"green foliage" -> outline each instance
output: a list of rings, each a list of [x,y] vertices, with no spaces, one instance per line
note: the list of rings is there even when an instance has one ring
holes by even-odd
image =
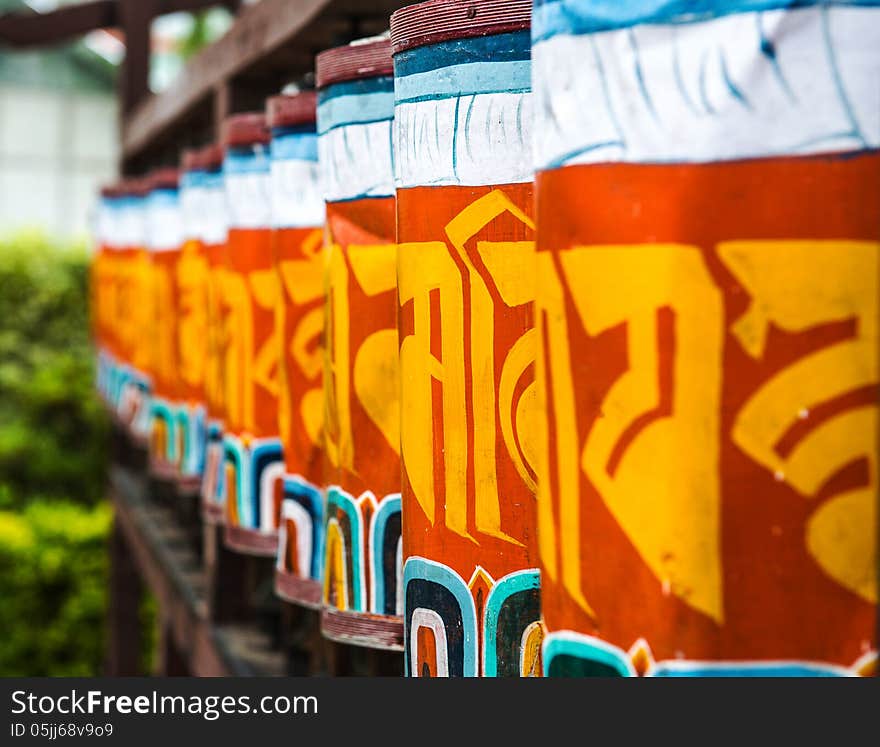
[[[84,247],[56,247],[37,234],[22,234],[9,241],[0,241],[0,509],[26,504],[33,496],[57,496],[90,506],[102,498],[107,423],[93,389],[93,355],[89,339],[87,290],[88,260]]]
[[[57,247],[38,234],[27,233],[0,242],[0,600],[0,675],[86,675],[99,673],[102,654],[107,581],[106,537],[111,513],[103,498],[108,422],[93,392],[93,357],[88,330],[88,258],[84,247]]]
[[[107,580],[107,536],[112,513],[106,503],[89,509],[68,501],[32,499],[22,512],[0,511],[0,593],[4,602],[0,607],[0,676],[89,676],[99,672],[103,655],[103,637]]]

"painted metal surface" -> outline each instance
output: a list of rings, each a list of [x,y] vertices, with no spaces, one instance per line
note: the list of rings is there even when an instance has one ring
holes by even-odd
[[[534,51],[538,172],[537,176],[539,381],[547,425],[539,450],[539,528],[545,625],[544,664],[548,675],[646,675],[657,676],[870,674],[876,670],[877,580],[878,193],[880,178],[878,98],[871,71],[877,69],[878,11],[874,3],[701,3],[695,9],[673,2],[596,3],[563,0],[536,4]]]
[[[392,40],[395,45],[395,136],[402,399],[403,532],[406,669],[409,676],[532,676],[541,674],[540,582],[535,551],[534,438],[538,423],[534,376],[534,241],[531,124],[529,3],[454,3],[433,1],[406,8],[392,15]]]
[[[400,482],[399,439],[400,412],[398,358],[394,189],[391,162],[391,123],[393,115],[393,87],[389,42],[381,39],[352,44],[323,53],[317,57],[319,159],[326,206],[324,365],[324,393],[325,515],[322,632],[332,639],[379,648],[401,649]]]
[[[324,203],[319,183],[316,120],[316,98],[314,92],[271,98],[267,106],[271,130],[271,194],[274,262],[280,288],[277,323],[280,348],[279,430],[284,448],[284,491],[281,511],[275,581],[276,591],[283,599],[313,608],[320,608],[323,561],[323,499],[322,490],[323,370],[324,278],[323,241]]]
[[[227,121],[223,170],[228,212],[228,229],[226,263],[221,292],[224,431],[223,440],[224,485],[226,502],[225,543],[229,548],[249,554],[275,557],[277,549],[277,532],[282,496],[284,466],[277,414],[279,389],[278,362],[280,347],[276,322],[276,310],[280,288],[273,264],[270,197],[269,131],[262,113],[235,115]]]

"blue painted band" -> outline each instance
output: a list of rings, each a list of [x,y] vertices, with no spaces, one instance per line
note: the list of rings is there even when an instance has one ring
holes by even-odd
[[[662,24],[691,23],[739,13],[756,12],[822,6],[849,6],[872,7],[880,6],[880,0],[625,0],[535,0],[532,23],[533,42],[539,42],[558,35],[581,35],[651,23]]]
[[[162,188],[151,191],[147,197],[150,207],[176,207],[179,203],[179,189]]]
[[[393,76],[381,76],[342,82],[330,85],[318,91],[318,104],[324,103],[336,97],[379,93],[392,93],[394,88],[394,81]]]
[[[394,95],[393,91],[381,91],[381,92],[333,97],[329,100],[320,102],[317,111],[318,134],[323,134],[338,127],[355,124],[364,124],[388,120],[393,117]]]
[[[450,40],[427,46],[414,48],[401,52],[394,56],[395,79],[449,67],[452,63],[460,65],[478,62],[508,62],[521,61],[528,62],[531,58],[531,44],[530,31],[524,30],[515,32],[465,39]]]
[[[454,98],[467,95],[531,90],[531,64],[530,60],[499,61],[483,61],[449,66],[440,70],[418,73],[396,78],[395,103],[403,103],[434,98]]]
[[[274,130],[270,148],[270,156],[272,161],[291,160],[309,161],[318,162],[317,134],[315,129],[306,131]]]
[[[264,173],[268,174],[270,170],[270,161],[266,149],[254,150],[248,149],[246,150],[232,150],[228,151],[224,159],[223,169],[225,174],[255,174]]]
[[[202,187],[209,189],[223,189],[224,185],[224,177],[222,169],[216,169],[203,172],[203,178]]]

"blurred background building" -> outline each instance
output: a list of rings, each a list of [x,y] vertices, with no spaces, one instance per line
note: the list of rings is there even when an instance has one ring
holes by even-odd
[[[89,217],[99,185],[112,179],[116,172],[118,149],[116,69],[125,51],[118,31],[101,30],[92,33],[75,43],[45,49],[11,50],[0,47],[0,233],[7,235],[25,229],[37,228],[56,239],[82,238],[87,233]],[[229,12],[220,8],[196,14],[179,13],[161,17],[153,24],[150,84],[154,91],[164,90],[181,70],[189,56],[224,33],[232,21]],[[0,12],[23,11],[45,12],[77,0],[0,0]]]

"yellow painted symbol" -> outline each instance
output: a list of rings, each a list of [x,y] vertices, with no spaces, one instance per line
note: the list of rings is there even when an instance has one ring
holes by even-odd
[[[354,349],[351,337],[351,283],[368,296],[375,297],[393,290],[396,285],[396,246],[392,244],[350,245],[345,252],[337,245],[329,245],[326,281],[325,357],[325,449],[332,464],[351,470],[355,470],[355,448],[352,428],[351,397],[353,391],[365,411],[395,451],[399,451],[399,365],[396,327],[374,331]],[[353,313],[368,313],[361,309],[355,309]],[[312,397],[309,407],[316,402]]]
[[[255,306],[273,312],[273,326],[271,332],[256,352],[253,364],[253,384],[261,386],[274,397],[278,396],[280,387],[279,380],[279,359],[281,344],[279,321],[276,314],[277,310],[280,305],[280,286],[277,272],[273,269],[251,272],[248,277],[252,296]]]
[[[331,519],[327,522],[326,553],[323,595],[325,602],[343,611],[349,608],[347,573],[345,559],[345,540],[337,519]]]
[[[826,323],[853,320],[856,326],[855,337],[831,345],[806,356],[782,370],[756,391],[735,416],[732,440],[752,458],[805,497],[812,498],[837,471],[860,458],[868,461],[870,479],[869,486],[839,494],[820,505],[808,520],[805,540],[810,554],[832,579],[869,602],[877,602],[876,557],[878,413],[877,402],[849,409],[809,430],[785,456],[775,448],[787,431],[801,420],[808,420],[812,408],[857,390],[878,385],[878,258],[880,243],[855,241],[742,241],[719,244],[718,253],[752,298],[749,308],[733,325],[733,332],[743,349],[756,360],[763,357],[770,325],[787,332],[802,332]]]
[[[153,267],[153,299],[154,321],[153,329],[155,330],[153,367],[156,374],[162,380],[169,381],[173,379],[176,370],[175,363],[175,340],[176,330],[175,321],[172,311],[174,307],[172,279],[167,268],[156,263]]]
[[[276,330],[288,330],[289,336],[281,344],[287,347],[293,360],[308,381],[314,382],[316,386],[300,394],[300,414],[310,440],[315,444],[319,443],[323,416],[323,404],[322,377],[324,353],[321,342],[324,322],[324,311],[322,307],[315,308],[302,315],[291,334],[287,327],[285,303],[278,303],[276,307]],[[321,249],[323,237],[321,230],[317,229],[308,234],[301,244],[301,252],[305,259],[281,260],[278,265],[278,272],[283,291],[294,305],[299,307],[313,303],[321,298],[324,290],[323,279],[324,264]],[[291,412],[289,375],[285,367],[286,361],[283,355],[280,360],[280,379],[282,383],[280,395],[279,421],[282,434],[290,434],[290,416]]]
[[[402,407],[406,414],[401,435],[403,459],[412,490],[425,515],[434,524],[438,500],[444,503],[446,527],[471,540],[467,522],[470,514],[478,532],[516,544],[522,543],[502,531],[498,477],[498,422],[503,443],[528,489],[534,488],[529,457],[535,454],[533,439],[537,400],[534,387],[529,386],[514,407],[515,386],[534,359],[535,336],[530,329],[507,353],[496,375],[495,329],[499,319],[514,308],[529,304],[534,296],[534,245],[532,241],[508,242],[476,241],[475,248],[481,267],[467,247],[479,233],[500,216],[508,214],[532,230],[533,222],[500,190],[494,190],[470,204],[449,222],[445,229],[449,242],[402,243],[398,268],[400,304],[413,304],[414,332],[401,341]],[[442,422],[443,496],[435,495],[434,454],[442,450],[433,437],[435,421]],[[442,417],[434,417],[433,382],[442,385]],[[475,503],[468,506],[468,456],[472,456]],[[466,317],[470,335],[470,349],[464,349]],[[468,430],[468,414],[472,417],[472,446]],[[496,308],[493,291],[500,297],[503,307]],[[438,319],[438,329],[432,329],[432,318]],[[439,358],[431,348],[439,348]]]
[[[255,419],[253,389],[245,383],[251,381],[252,352],[254,347],[253,310],[245,276],[234,272],[226,272],[222,277],[223,283],[222,300],[224,308],[223,341],[223,376],[225,385],[224,404],[230,424],[240,424],[246,430],[255,430]]]
[[[202,385],[205,380],[206,366],[205,344],[207,332],[206,288],[208,280],[208,267],[205,258],[199,254],[197,246],[194,242],[189,242],[185,245],[177,265],[178,305],[178,368],[181,378],[188,386],[195,387]]]
[[[679,245],[579,246],[558,256],[564,280],[571,289],[578,319],[588,334],[593,336],[622,325],[626,331],[627,371],[616,380],[598,406],[598,415],[583,444],[579,442],[568,336],[564,306],[562,286],[550,255],[540,255],[538,316],[551,371],[539,359],[538,372],[552,401],[556,427],[557,463],[541,466],[559,487],[559,518],[543,485],[539,509],[539,543],[547,574],[554,579],[560,578],[574,600],[589,614],[594,614],[583,594],[580,561],[581,495],[574,465],[578,463],[658,581],[684,602],[720,622],[724,617],[721,585],[719,443],[723,303],[697,248]],[[662,334],[671,335],[673,342],[659,343]],[[668,381],[662,382],[663,366],[667,366]],[[669,321],[665,331],[660,318]],[[671,357],[662,363],[662,353]]]

